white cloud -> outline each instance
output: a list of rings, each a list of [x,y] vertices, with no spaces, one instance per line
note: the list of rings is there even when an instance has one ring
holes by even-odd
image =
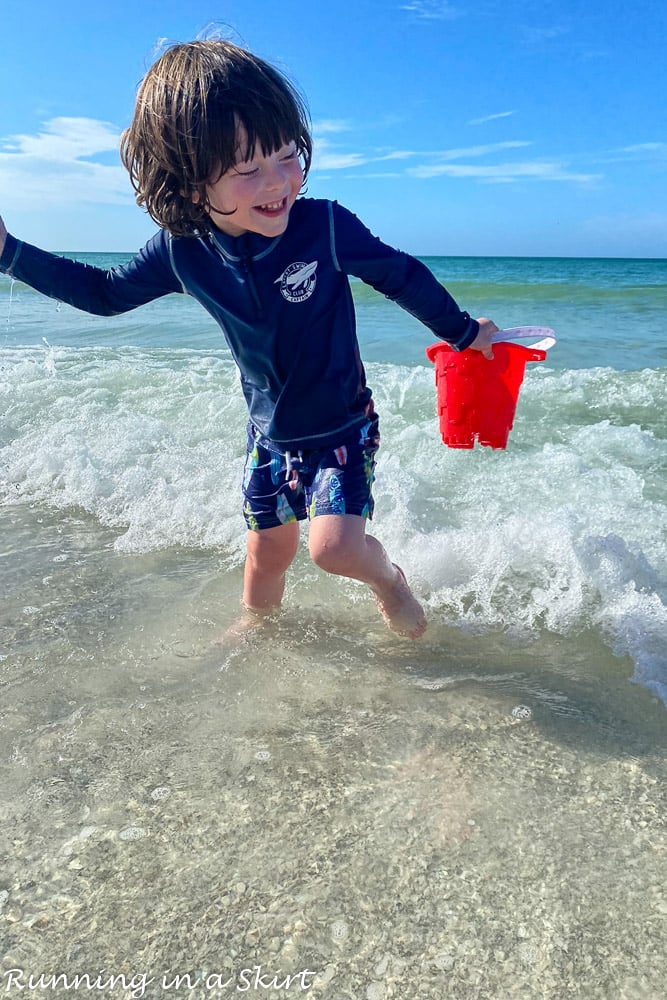
[[[132,202],[132,191],[126,171],[118,164],[111,165],[92,161],[92,157],[118,150],[120,131],[109,123],[87,118],[58,117],[44,123],[40,132],[35,135],[21,134],[7,137],[0,142],[0,195],[3,205],[24,208],[45,208],[88,202],[112,204]]]
[[[367,180],[371,179],[376,180],[398,179],[405,176],[404,174],[396,172],[386,171],[384,172],[377,172],[363,173],[351,175],[345,175],[345,178],[357,180],[360,179]]]
[[[362,166],[370,161],[360,154],[350,153],[337,153],[329,151],[321,151],[313,158],[313,170],[330,170],[347,169]]]
[[[340,119],[326,119],[313,122],[312,129],[314,137],[333,133],[338,133],[352,130],[352,125],[348,121]]]
[[[638,143],[612,149],[596,158],[598,162],[607,164],[622,163],[636,163],[641,162],[662,168],[667,156],[667,142],[659,141],[648,141],[642,143]]]
[[[510,140],[508,141],[469,147],[457,148],[429,154],[441,160],[449,160],[473,157],[482,156],[508,149],[525,147],[531,145],[530,141]]]
[[[336,170],[362,166],[369,162],[369,157],[357,152],[347,152],[339,151],[326,139],[317,139],[314,145],[312,171]]]
[[[400,6],[400,9],[409,12],[419,19],[428,20],[444,20],[459,17],[462,13],[459,8],[454,7],[446,0],[411,0],[411,2]]]
[[[635,154],[651,154],[655,153],[662,154],[667,153],[667,143],[661,141],[647,142],[626,146],[621,148],[616,152]]]
[[[20,134],[8,137],[0,149],[18,155],[32,156],[46,160],[65,161],[87,157],[117,149],[119,141],[119,131],[109,123],[87,118],[58,117],[44,123],[42,132],[35,135]]]
[[[509,117],[517,113],[515,110],[508,111],[492,114],[468,121],[468,125],[476,126],[484,124],[488,122]]]
[[[316,141],[313,162],[313,170],[333,170],[360,167],[372,163],[402,160],[419,157],[426,157],[440,161],[446,161],[463,158],[481,156],[507,149],[529,146],[530,142],[516,140],[476,146],[429,152],[412,150],[398,150],[374,153],[345,152],[333,146],[325,137]],[[415,172],[420,169],[441,172],[437,165],[414,168],[408,172],[418,176]]]
[[[386,160],[394,160],[407,159],[421,154],[417,153],[416,151],[402,150],[396,150],[379,156],[375,158],[377,161]]]
[[[424,179],[439,177],[470,178],[489,183],[508,183],[526,179],[586,183],[600,179],[600,174],[574,172],[567,162],[539,160],[485,164],[455,163],[451,161],[483,157],[511,149],[524,148],[533,144],[529,141],[516,140],[434,151],[401,150],[376,152],[347,152],[331,144],[325,137],[316,142],[313,164],[313,171],[352,170],[376,163],[420,158],[427,161],[405,169],[404,174],[413,178]],[[394,177],[401,176],[395,173],[355,174],[355,176]]]
[[[472,178],[487,182],[504,183],[512,182],[522,179],[532,179],[546,181],[566,181],[586,183],[599,179],[599,175],[574,173],[566,169],[566,164],[546,161],[528,161],[487,165],[457,164],[445,163],[419,166],[407,169],[410,175],[422,179],[444,176],[455,178]]]

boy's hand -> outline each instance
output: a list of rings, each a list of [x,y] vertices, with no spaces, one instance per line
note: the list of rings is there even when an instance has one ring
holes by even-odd
[[[500,330],[492,321],[484,317],[476,319],[480,328],[477,336],[473,342],[469,345],[470,349],[481,351],[486,359],[493,360],[492,339],[493,335]]]
[[[1,216],[0,219],[0,256],[4,249],[5,242],[7,234],[7,231]]]

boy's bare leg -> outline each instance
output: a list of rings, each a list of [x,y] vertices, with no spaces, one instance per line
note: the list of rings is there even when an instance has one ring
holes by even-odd
[[[247,534],[247,550],[244,574],[244,587],[242,603],[247,610],[260,614],[266,614],[280,606],[285,586],[285,573],[296,554],[299,541],[299,523],[296,521],[259,531],[249,530]]]
[[[373,592],[381,612],[390,628],[402,635],[417,638],[425,631],[427,623],[421,606],[413,595],[401,570],[391,562],[381,543],[373,537],[366,534],[366,518],[353,515],[332,515],[315,516],[310,522],[309,543],[311,557],[316,564],[328,572],[349,577],[368,584]]]

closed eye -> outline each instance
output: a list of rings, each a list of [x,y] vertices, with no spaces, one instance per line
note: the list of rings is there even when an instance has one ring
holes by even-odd
[[[288,162],[298,158],[298,152],[295,143],[287,147],[283,147],[284,151],[280,150],[275,154],[281,162]],[[260,172],[260,166],[250,167],[246,169],[240,169],[242,163],[233,168],[234,172],[237,176],[248,177],[254,176]]]

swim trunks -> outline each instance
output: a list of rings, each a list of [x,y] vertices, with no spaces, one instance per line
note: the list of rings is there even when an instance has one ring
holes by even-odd
[[[348,435],[337,447],[286,452],[262,435],[252,423],[248,423],[248,445],[243,484],[245,521],[250,530],[261,530],[326,514],[349,514],[372,518],[374,504],[371,490],[374,479],[375,457],[379,444],[378,416],[373,412],[367,421]]]

